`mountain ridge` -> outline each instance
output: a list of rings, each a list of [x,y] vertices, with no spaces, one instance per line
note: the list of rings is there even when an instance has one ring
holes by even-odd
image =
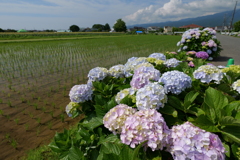
[[[127,25],[127,28],[133,28],[134,26],[148,28],[146,27],[154,26],[163,28],[165,26],[179,27],[191,24],[194,24],[199,25],[204,27],[208,27],[223,26],[224,18],[225,14],[226,16],[227,24],[224,26],[230,25],[230,23],[233,11],[226,11],[224,12],[216,13],[212,15],[201,16],[199,17],[182,19],[177,21],[170,21],[155,23],[138,24],[132,25]],[[238,21],[240,21],[240,9],[237,9],[235,12],[234,21],[233,19],[233,24]]]

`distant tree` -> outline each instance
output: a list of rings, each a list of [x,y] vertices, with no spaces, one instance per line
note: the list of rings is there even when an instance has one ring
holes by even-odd
[[[91,27],[94,29],[97,29],[98,32],[102,32],[100,31],[104,30],[104,25],[100,24],[95,24]]]
[[[234,23],[234,31],[236,32],[240,31],[240,21],[238,21]]]
[[[5,31],[1,28],[0,27],[0,32],[4,32]]]
[[[71,25],[69,29],[70,30],[73,32],[77,32],[81,30],[80,29],[77,25]]]
[[[127,28],[126,29],[126,24],[122,19],[118,19],[114,25],[113,27],[116,32],[126,32]]]
[[[106,31],[110,31],[111,29],[108,23],[107,22],[104,26],[104,30]]]
[[[158,28],[160,29],[157,31],[162,32],[165,30],[163,28]]]

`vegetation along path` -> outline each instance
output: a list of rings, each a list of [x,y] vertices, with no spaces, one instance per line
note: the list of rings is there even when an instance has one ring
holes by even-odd
[[[227,64],[228,59],[233,58],[236,65],[240,65],[240,38],[229,36],[218,34],[217,33],[217,38],[221,43],[221,45],[223,49],[220,54],[220,57],[216,58],[212,63],[215,65],[221,65],[226,66]]]

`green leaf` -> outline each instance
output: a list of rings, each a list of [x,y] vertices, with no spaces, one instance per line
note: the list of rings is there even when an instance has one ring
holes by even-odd
[[[177,109],[176,111],[173,107],[172,107],[168,105],[163,106],[165,107],[159,109],[159,112],[163,114],[172,115],[173,117],[177,117],[178,115]]]
[[[223,143],[224,147],[226,152],[225,153],[226,156],[230,158],[231,153],[229,145],[228,145],[225,143]]]
[[[193,124],[201,128],[202,129],[203,129],[209,132],[220,132],[220,130],[213,124],[215,123],[212,123],[206,115],[201,115],[198,117],[193,121],[192,122]]]
[[[173,96],[168,96],[168,100],[167,104],[168,104],[174,108],[184,111],[184,108],[181,102],[177,97]]]
[[[231,145],[232,152],[235,157],[239,156],[237,154],[239,146],[239,143],[238,145],[235,143]]]
[[[69,150],[69,155],[68,156],[70,160],[84,160],[84,158],[85,160],[84,155],[80,149],[74,146],[72,146]]]
[[[219,120],[219,122],[221,125],[222,126],[240,126],[240,120],[238,120],[230,116],[225,116],[227,117],[221,117],[223,118]]]
[[[191,106],[191,105],[197,97],[199,94],[198,92],[192,91],[187,94],[186,95],[184,99],[184,105],[185,109],[189,109]]]
[[[92,130],[102,125],[103,125],[103,121],[102,118],[98,117],[94,117],[89,121],[84,121],[82,124],[82,125],[90,130]]]
[[[240,109],[240,102],[239,101],[236,101],[232,102],[225,107],[224,106],[225,114],[225,115],[230,116],[232,116],[234,110],[238,110],[239,107]]]
[[[204,102],[210,107],[212,107],[217,110],[222,109],[228,104],[228,99],[219,91],[210,87],[206,90],[206,95],[204,99]]]
[[[227,126],[222,129],[222,134],[223,134],[235,142],[239,144],[240,144],[240,126]]]
[[[206,90],[205,94],[207,95],[204,98],[204,102],[206,103],[209,108],[210,114],[208,115],[212,117],[211,119],[215,122],[219,120],[217,119],[221,119],[222,115],[222,110],[227,104],[228,106],[228,100],[226,96],[225,96],[219,91],[210,87]]]

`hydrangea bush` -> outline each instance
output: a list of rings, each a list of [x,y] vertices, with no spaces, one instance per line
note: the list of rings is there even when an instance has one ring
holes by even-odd
[[[220,43],[217,39],[216,35],[216,31],[210,28],[206,28],[202,30],[201,30],[197,28],[193,29],[190,29],[184,32],[181,39],[177,44],[180,48],[178,51],[179,52],[184,51],[188,53],[187,54],[195,53],[192,51],[199,52],[201,53],[196,54],[196,57],[199,58],[207,59],[209,56],[209,60],[211,60],[214,58],[212,57],[217,57],[219,56],[222,49]]]
[[[154,53],[147,57],[135,57],[129,58],[126,64],[113,66],[108,69],[99,67],[90,70],[88,75],[89,79],[87,84],[76,85],[71,89],[69,94],[71,102],[66,106],[66,112],[69,116],[74,118],[80,115],[84,115],[75,130],[66,130],[62,133],[57,133],[53,141],[49,145],[52,150],[59,153],[59,158],[64,159],[123,160],[139,160],[143,159],[150,160],[164,159],[175,160],[199,159],[219,160],[223,159],[232,160],[239,159],[240,137],[240,75],[237,64],[226,68],[219,68],[213,65],[207,63],[207,59],[195,58],[198,51],[188,46],[189,51],[175,54],[170,54]],[[214,30],[206,29],[202,31],[198,30],[191,30],[185,33],[179,45],[186,43],[197,42],[198,39],[205,41],[211,49],[212,54],[214,54],[214,49],[216,43]],[[208,54],[211,52],[206,50],[204,54]],[[204,38],[211,37],[213,41]]]

